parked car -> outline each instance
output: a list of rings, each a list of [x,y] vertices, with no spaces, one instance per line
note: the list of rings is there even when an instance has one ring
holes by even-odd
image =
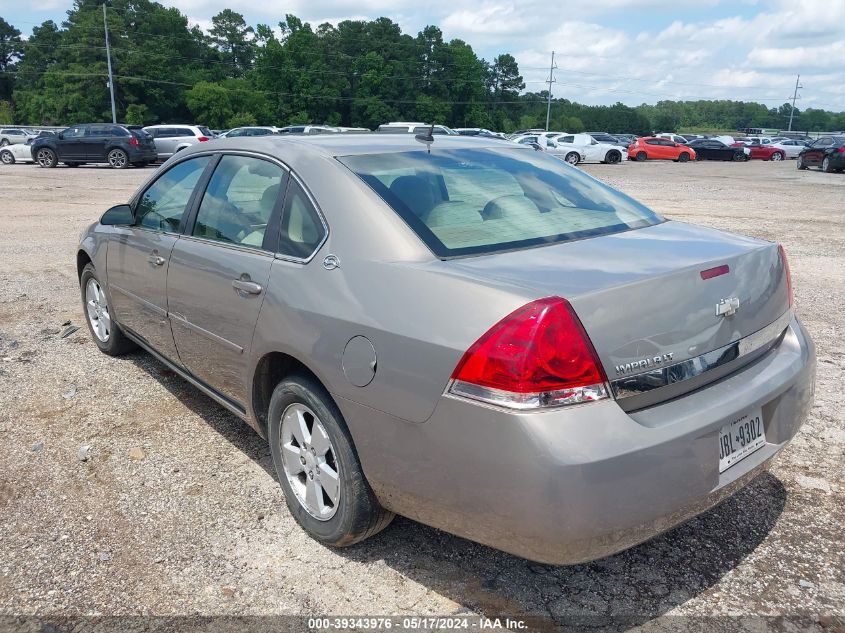
[[[681,162],[686,162],[697,157],[695,150],[685,145],[679,144],[667,138],[653,137],[643,137],[638,139],[628,147],[628,159],[640,161],[659,159],[666,159]]]
[[[266,437],[288,509],[306,532],[325,545],[348,546],[382,530],[396,513],[529,559],[562,565],[600,558],[642,542],[706,510],[751,481],[794,436],[812,409],[816,362],[813,343],[792,310],[792,288],[786,256],[777,244],[666,219],[600,181],[537,150],[488,139],[438,137],[430,149],[406,135],[332,135],[289,143],[277,137],[239,138],[187,148],[142,186],[127,204],[115,206],[84,232],[77,254],[82,310],[93,341],[102,352],[116,356],[138,346]]]
[[[498,133],[496,133],[484,128],[452,128],[456,133],[463,136],[478,136],[490,138],[504,138],[504,136]]]
[[[576,165],[586,160],[586,153],[583,146],[577,146],[572,143],[558,143],[555,139],[563,134],[559,132],[542,132],[534,134],[527,134],[511,138],[511,141],[519,144],[535,146],[543,150],[564,160],[571,165]]]
[[[797,160],[797,169],[806,169],[811,166],[818,166],[824,172],[836,171],[841,172],[845,169],[845,136],[830,136],[817,139],[814,143],[799,153]]]
[[[592,137],[597,141],[601,143],[604,143],[621,147],[627,147],[628,142],[606,132],[587,132],[587,134]]]
[[[35,162],[31,149],[31,144],[34,138],[29,138],[26,143],[21,144],[17,143],[0,147],[0,163],[7,165],[11,165],[20,162]]]
[[[624,143],[624,147],[626,147],[632,143],[636,140],[637,136],[633,134],[613,134],[620,142]]]
[[[715,139],[695,139],[688,142],[688,146],[694,150],[697,160],[741,161],[747,160],[747,156],[743,149],[738,147],[731,147]]]
[[[31,148],[32,156],[39,166],[46,168],[54,168],[61,162],[70,167],[75,167],[87,163],[106,163],[116,169],[126,168],[131,165],[141,167],[149,164],[157,159],[156,147],[151,136],[139,126],[94,123],[72,126],[57,134],[41,135],[32,141]]]
[[[341,132],[340,128],[323,125],[291,125],[279,128],[278,133],[281,134],[302,134],[306,135],[339,133]]]
[[[785,158],[792,159],[796,158],[808,145],[803,141],[791,139],[786,139],[780,141],[771,143],[771,147],[784,151]]]
[[[750,153],[749,158],[776,161],[784,160],[786,154],[785,150],[772,146],[738,142],[731,145],[731,147],[738,148],[747,148]]]
[[[390,122],[392,123],[382,124],[375,130],[379,133],[396,133],[415,134],[425,133],[432,129],[432,133],[438,135],[455,135],[459,134],[447,126],[441,125],[433,125],[420,122]]]
[[[280,128],[272,126],[249,126],[245,127],[234,128],[221,135],[222,138],[230,138],[242,136],[266,136],[280,133]]]
[[[558,144],[570,144],[575,146],[584,153],[584,161],[593,162],[599,162],[607,164],[617,164],[621,162],[622,158],[622,150],[616,145],[600,142],[588,134],[573,134],[563,133],[555,138],[554,142]]]
[[[670,133],[660,133],[655,135],[655,137],[669,139],[675,143],[683,145],[687,144],[687,139],[683,136],[678,134]]]
[[[157,151],[158,160],[166,160],[176,153],[195,144],[209,141],[216,136],[208,127],[196,125],[170,124],[146,126],[144,130],[154,139]]]
[[[3,147],[16,144],[25,144],[28,140],[36,137],[37,135],[27,130],[16,128],[2,128],[0,131],[0,147]]]

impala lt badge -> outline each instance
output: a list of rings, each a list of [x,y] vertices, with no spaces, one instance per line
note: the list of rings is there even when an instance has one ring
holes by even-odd
[[[739,299],[735,297],[731,297],[726,299],[723,299],[717,304],[715,312],[716,316],[722,316],[726,317],[735,314],[740,305]]]
[[[624,375],[638,372],[640,370],[645,370],[668,363],[673,360],[674,352],[654,356],[615,366],[616,375]]]

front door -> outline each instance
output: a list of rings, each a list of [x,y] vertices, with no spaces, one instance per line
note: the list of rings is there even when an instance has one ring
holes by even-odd
[[[119,324],[141,338],[162,355],[174,362],[179,362],[168,318],[167,293],[167,279],[171,252],[178,239],[197,184],[211,160],[209,156],[200,156],[176,164],[154,181],[138,198],[134,207],[134,223],[132,227],[116,228],[107,251],[108,287],[112,309]]]
[[[286,170],[274,162],[256,157],[232,154],[222,156],[210,179],[194,218],[190,219],[184,236],[178,240],[171,255],[168,277],[168,301],[171,324],[180,359],[186,368],[197,378],[244,409],[247,398],[249,355],[252,339],[278,243],[281,200],[288,179]]]
[[[804,154],[804,163],[808,165],[820,165],[822,162],[825,155],[825,150],[829,147],[833,145],[833,139],[828,137],[824,138],[820,138],[812,144]]]
[[[87,127],[83,125],[68,128],[61,133],[56,143],[58,160],[62,161],[84,161],[85,157],[85,147],[84,140]]]

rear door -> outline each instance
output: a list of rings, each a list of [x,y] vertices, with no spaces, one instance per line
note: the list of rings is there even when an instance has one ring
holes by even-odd
[[[135,220],[132,227],[116,228],[107,251],[108,288],[113,311],[120,324],[141,338],[162,355],[174,362],[179,362],[168,318],[167,291],[167,277],[172,248],[177,241],[194,198],[195,191],[211,161],[210,156],[199,156],[173,165],[140,194],[134,204]]]
[[[179,357],[187,369],[197,378],[243,409],[247,399],[249,353],[254,329],[263,300],[278,241],[282,197],[288,180],[287,170],[277,163],[254,156],[230,154],[220,158],[185,232],[172,251],[167,286],[169,313]]]

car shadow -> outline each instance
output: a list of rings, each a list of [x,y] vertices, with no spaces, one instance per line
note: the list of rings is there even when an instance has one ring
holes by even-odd
[[[671,530],[627,551],[590,563],[568,566],[538,564],[397,516],[383,532],[355,546],[333,550],[350,561],[361,563],[381,562],[407,578],[444,598],[445,615],[476,613],[489,618],[523,619],[531,630],[623,630],[649,622],[708,590],[756,549],[773,528],[784,509],[788,495],[783,483],[768,471],[711,510]],[[126,357],[156,380],[234,446],[277,478],[267,442],[240,420],[144,352]],[[415,606],[408,604],[407,611],[413,615]]]

